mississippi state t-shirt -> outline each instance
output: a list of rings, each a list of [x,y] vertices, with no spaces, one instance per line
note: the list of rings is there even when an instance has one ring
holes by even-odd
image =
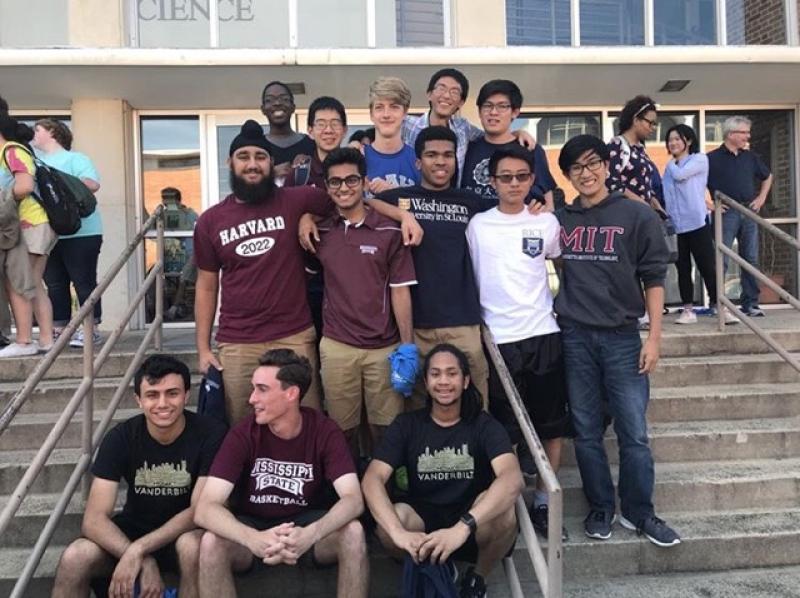
[[[508,343],[559,331],[553,312],[553,298],[549,288],[545,259],[560,257],[560,228],[557,218],[552,213],[530,214],[526,207],[516,214],[506,214],[494,208],[474,217],[468,226],[467,235],[484,320],[498,343]]]
[[[303,422],[301,433],[295,438],[286,441],[274,435],[267,425],[258,425],[251,414],[230,430],[217,454],[210,471],[210,476],[227,480],[236,486],[230,502],[235,513],[266,519],[289,517],[310,508],[325,508],[326,483],[332,483],[343,475],[356,471],[343,433],[332,420],[314,409],[301,407]]]
[[[479,493],[488,488],[495,477],[490,461],[501,455],[512,452],[512,446],[507,433],[499,422],[483,411],[471,422],[460,421],[453,426],[443,427],[434,422],[427,408],[398,415],[388,428],[374,458],[388,464],[394,469],[405,466],[408,472],[408,492],[411,502],[445,507],[472,503]]]
[[[306,279],[304,271],[304,252],[298,242],[298,221],[304,213],[326,215],[333,207],[326,191],[308,186],[288,188],[277,188],[271,197],[262,204],[247,204],[237,201],[233,195],[204,212],[197,221],[194,234],[195,259],[198,268],[213,272],[221,271],[221,301],[217,342],[257,343],[270,341],[292,335],[311,326],[312,322],[306,298]]]
[[[481,322],[480,306],[465,234],[469,222],[472,216],[490,207],[478,196],[464,189],[451,189],[437,191],[415,186],[391,190],[378,195],[379,199],[408,211],[414,215],[425,233],[423,242],[412,250],[418,285],[411,287],[414,327],[421,329],[475,325]]]
[[[151,437],[147,429],[144,415],[138,415],[117,425],[104,437],[92,468],[92,473],[95,477],[117,482],[124,478],[128,487],[123,513],[150,530],[160,527],[175,515],[189,507],[192,492],[198,477],[206,476],[226,432],[226,426],[215,419],[185,411],[186,425],[182,433],[170,445],[163,445]]]

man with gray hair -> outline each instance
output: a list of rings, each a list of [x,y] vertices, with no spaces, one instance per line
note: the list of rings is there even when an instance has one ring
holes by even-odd
[[[723,122],[723,144],[708,154],[709,167],[708,188],[713,197],[715,191],[720,191],[758,214],[766,201],[773,179],[769,169],[759,156],[748,149],[751,133],[751,121],[743,116],[731,116]],[[730,248],[736,238],[740,256],[753,266],[758,267],[758,225],[736,210],[728,210],[723,207],[723,243]],[[741,270],[741,283],[740,308],[743,314],[752,317],[765,316],[758,304],[759,288],[757,281],[750,273]],[[724,263],[727,269],[727,257]]]

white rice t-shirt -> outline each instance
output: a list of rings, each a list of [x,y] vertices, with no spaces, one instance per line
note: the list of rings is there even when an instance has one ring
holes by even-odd
[[[549,288],[545,258],[556,258],[561,255],[559,241],[560,225],[552,213],[530,214],[526,207],[520,213],[512,215],[500,212],[497,208],[475,215],[470,222],[466,233],[480,298],[482,317],[499,345],[560,331],[553,313],[553,298]]]

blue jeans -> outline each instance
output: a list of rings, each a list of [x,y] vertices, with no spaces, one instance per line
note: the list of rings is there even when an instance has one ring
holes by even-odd
[[[620,507],[623,515],[634,523],[654,513],[652,498],[654,483],[654,471],[652,454],[648,443],[646,413],[649,396],[649,378],[637,372],[641,343],[639,333],[634,325],[629,329],[592,329],[562,322],[562,339],[570,410],[576,436],[574,441],[576,456],[586,497],[592,509],[610,513],[615,513],[614,489],[607,456],[603,443],[605,414],[607,409],[613,419],[620,452],[619,485]]]
[[[729,209],[722,215],[722,232],[724,245],[731,249],[735,238],[738,242],[738,253],[745,261],[754,266],[758,267],[758,254],[759,248],[757,224],[734,209]],[[759,290],[758,282],[751,274],[741,269],[740,279],[741,285],[740,305],[744,310],[758,306]],[[726,272],[728,267],[728,259],[726,255],[724,261]]]

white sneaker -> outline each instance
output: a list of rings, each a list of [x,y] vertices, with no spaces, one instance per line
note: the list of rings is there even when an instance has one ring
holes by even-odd
[[[38,354],[38,344],[34,342],[24,344],[16,343],[16,342],[7,346],[0,350],[0,358],[4,358],[28,356],[32,356]]]
[[[694,309],[690,309],[684,308],[679,316],[676,320],[675,324],[697,324],[697,317],[693,310]]]
[[[69,346],[75,348],[82,348],[85,343],[84,333],[82,328],[79,328],[73,336],[69,343]],[[92,338],[93,346],[98,346],[102,341],[100,334],[95,330]]]
[[[739,320],[732,314],[728,308],[723,306],[722,311],[724,323],[725,325],[729,325],[738,324]]]

